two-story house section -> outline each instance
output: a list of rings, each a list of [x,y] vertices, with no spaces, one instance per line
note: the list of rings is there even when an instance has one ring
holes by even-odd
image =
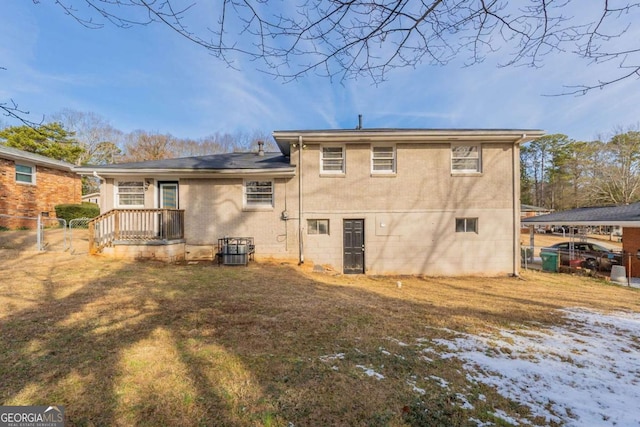
[[[122,164],[78,167],[78,172],[99,177],[101,181],[100,205],[105,218],[123,216],[117,222],[119,227],[144,223],[149,230],[111,230],[115,221],[103,227],[96,225],[95,230],[106,229],[108,235],[97,238],[108,251],[118,252],[118,244],[134,246],[123,237],[134,235],[154,239],[153,250],[158,250],[158,240],[168,229],[163,224],[171,223],[180,239],[165,239],[172,248],[172,259],[211,259],[220,253],[220,238],[251,237],[256,258],[275,258],[325,265],[343,273],[453,275],[480,274],[517,274],[519,270],[520,242],[519,147],[521,143],[542,136],[544,132],[532,130],[356,129],[352,130],[327,130],[275,131],[273,136],[279,148],[279,152],[265,153],[261,145],[257,152],[223,154]],[[141,257],[152,249],[143,247],[133,256]],[[117,240],[105,242],[109,236],[117,236]]]
[[[299,259],[330,265],[343,273],[452,275],[473,274],[517,274],[519,270],[520,242],[519,144],[544,135],[540,130],[444,130],[422,129],[355,129],[357,130],[275,131],[273,135],[280,149],[297,168],[298,204],[288,215],[300,217]]]

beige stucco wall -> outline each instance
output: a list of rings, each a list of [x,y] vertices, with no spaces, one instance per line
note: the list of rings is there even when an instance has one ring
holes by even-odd
[[[239,237],[253,237],[256,248],[256,257],[294,257],[297,249],[297,226],[294,220],[283,221],[281,214],[285,209],[285,203],[295,203],[295,200],[288,200],[295,180],[280,178],[275,179],[274,196],[275,204],[272,209],[248,210],[243,207],[243,178],[231,179],[185,179],[180,181],[180,191],[181,205],[185,210],[185,238],[189,245],[198,246],[216,245],[218,239],[226,236]]]
[[[456,175],[451,173],[450,144],[396,144],[397,167],[395,176],[375,176],[370,171],[370,144],[347,145],[345,155],[346,173],[340,176],[320,175],[320,145],[307,145],[303,152],[303,234],[306,259],[319,264],[326,264],[342,271],[342,220],[347,219],[365,219],[365,272],[373,274],[403,273],[439,275],[512,273],[514,264],[514,218],[513,214],[514,194],[512,182],[513,153],[511,144],[482,144],[482,174]],[[330,219],[330,235],[306,235],[306,219]],[[478,218],[479,233],[455,233],[455,218]],[[292,163],[297,164],[299,152],[295,151],[291,154]]]
[[[483,143],[482,148],[482,174],[455,175],[451,173],[450,144],[401,143],[396,145],[397,173],[389,176],[372,176],[369,144],[347,144],[345,153],[346,173],[341,176],[321,176],[320,171],[320,145],[308,143],[302,153],[302,171],[303,213],[299,212],[298,177],[275,179],[274,209],[253,211],[243,208],[243,178],[172,178],[179,181],[179,205],[185,212],[185,234],[187,259],[207,258],[212,254],[219,238],[229,236],[255,238],[256,258],[267,257],[299,259],[298,221],[301,217],[305,262],[328,265],[340,272],[343,268],[343,219],[363,219],[365,223],[365,272],[371,274],[416,274],[439,275],[484,274],[511,274],[519,263],[519,250],[514,250],[515,242],[519,242],[519,226],[514,226],[514,208],[519,207],[518,187],[514,188],[514,163],[518,158],[517,148],[509,143]],[[330,235],[307,235],[307,219],[330,219]],[[455,233],[455,218],[478,218],[479,233]],[[113,180],[109,179],[104,184],[103,198],[105,211],[113,207]],[[146,208],[154,208],[155,180],[145,195]],[[291,149],[291,164],[296,165],[300,159],[297,149]],[[287,221],[281,217],[284,211],[289,215]],[[515,182],[520,178],[516,171]]]

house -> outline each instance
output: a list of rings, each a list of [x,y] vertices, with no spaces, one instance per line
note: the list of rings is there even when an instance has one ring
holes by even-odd
[[[73,171],[74,165],[36,154],[0,145],[0,226],[11,228],[25,227],[32,228],[36,226],[34,219],[40,215],[51,218],[55,217],[55,206],[60,204],[75,203],[80,203],[82,187],[80,175]]]
[[[100,199],[100,193],[98,192],[92,192],[94,193],[89,193],[82,196],[82,202],[87,203],[93,203],[99,205]]]
[[[100,204],[106,224],[95,225],[101,236],[120,236],[120,246],[105,237],[96,238],[103,250],[119,255],[148,256],[172,259],[210,259],[221,251],[217,240],[226,237],[251,237],[254,244],[256,256],[293,259],[328,266],[343,273],[456,275],[467,274],[517,274],[520,262],[519,144],[544,135],[538,130],[355,129],[351,130],[326,130],[276,131],[272,134],[280,151],[274,152],[235,153],[156,161],[75,168],[79,173],[96,175],[102,180]],[[122,231],[114,229],[115,219],[106,225],[108,213],[115,209],[130,216],[117,220],[119,227],[140,221],[131,216],[143,211],[151,212],[150,227],[165,227],[147,234],[150,244],[139,247],[122,239]],[[183,218],[183,228],[170,239],[162,237],[164,253],[158,255],[158,236],[169,236],[169,227],[176,231]],[[141,230],[129,231],[131,235],[145,235]]]
[[[610,230],[610,239],[619,239],[616,230],[624,236],[622,240],[623,263],[630,277],[640,277],[640,203],[627,204],[629,205],[593,207],[584,207],[528,218],[522,221],[523,225],[532,227],[537,226],[568,226],[569,231],[568,240],[574,239],[573,229],[578,227],[603,228]],[[534,246],[533,237],[530,246]]]

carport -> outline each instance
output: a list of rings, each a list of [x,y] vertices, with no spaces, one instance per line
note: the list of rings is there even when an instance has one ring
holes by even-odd
[[[530,230],[530,246],[534,247],[535,234],[532,229],[536,226],[568,226],[570,230],[568,236],[570,240],[581,238],[580,234],[574,234],[573,228],[578,227],[582,228],[603,226],[614,227],[618,226],[622,228],[622,246],[624,263],[626,270],[631,277],[640,277],[640,202],[621,206],[593,207],[585,207],[526,218],[521,221],[523,226],[528,226]]]

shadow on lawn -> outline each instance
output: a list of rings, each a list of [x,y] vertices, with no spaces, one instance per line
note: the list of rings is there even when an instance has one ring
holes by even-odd
[[[69,425],[285,425],[291,420],[296,425],[335,425],[384,424],[392,420],[401,421],[403,407],[416,398],[403,376],[420,369],[425,377],[439,366],[416,365],[401,360],[381,361],[396,372],[384,384],[362,376],[359,371],[340,370],[319,361],[319,356],[343,352],[355,363],[366,364],[381,362],[380,345],[392,346],[390,339],[413,339],[431,334],[424,326],[439,323],[448,318],[487,319],[500,325],[514,321],[543,321],[543,313],[562,306],[560,301],[546,304],[517,295],[502,297],[500,303],[518,310],[518,314],[479,308],[466,304],[443,305],[427,299],[396,297],[365,286],[392,286],[395,282],[386,279],[348,286],[321,282],[290,267],[253,264],[248,268],[228,268],[209,265],[177,266],[152,263],[107,263],[99,259],[89,259],[87,267],[52,265],[48,277],[41,280],[45,296],[28,309],[18,310],[0,321],[0,396],[4,405],[64,405]],[[64,285],[56,279],[60,268],[97,269],[100,273],[77,286],[74,291],[60,298]],[[473,297],[467,289],[455,290],[453,284],[435,281],[421,291],[456,292],[456,297]],[[480,297],[492,298],[493,293],[485,289]],[[4,265],[10,270],[12,260]]]

